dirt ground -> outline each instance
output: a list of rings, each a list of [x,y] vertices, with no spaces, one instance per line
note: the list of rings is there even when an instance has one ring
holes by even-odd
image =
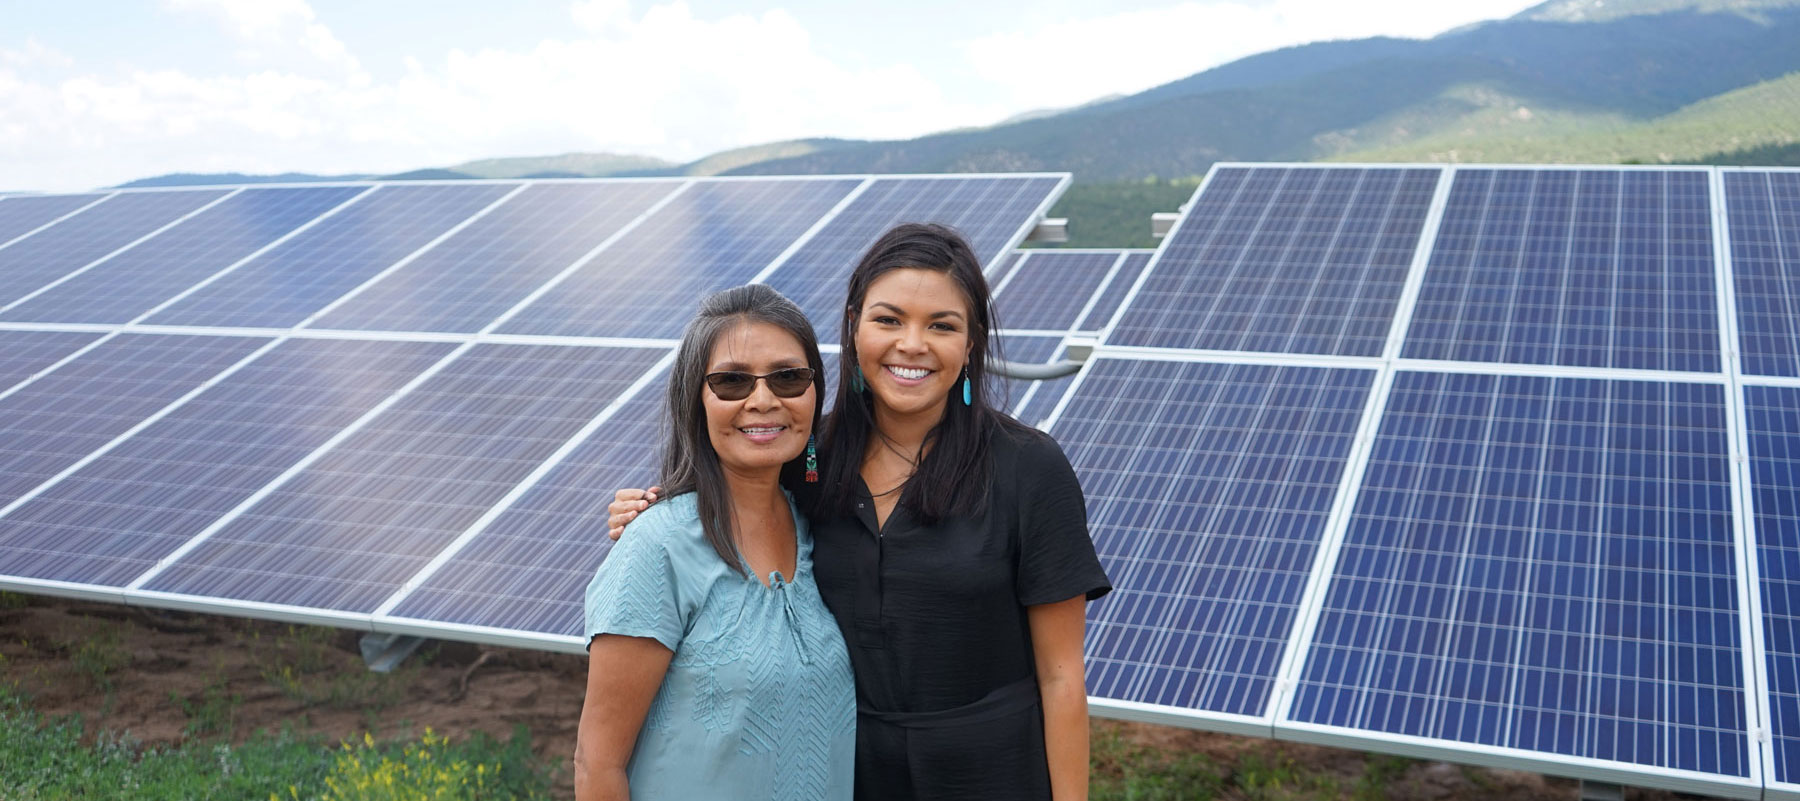
[[[144,744],[174,744],[191,737],[244,739],[259,729],[275,731],[285,726],[334,739],[410,735],[427,727],[456,739],[479,729],[503,739],[520,723],[529,727],[537,753],[564,762],[573,751],[586,667],[583,657],[432,641],[393,674],[373,674],[363,666],[356,632],[8,594],[0,608],[0,683],[17,683],[44,715],[79,713],[90,731],[126,732]],[[1226,765],[1247,752],[1342,778],[1347,786],[1364,773],[1368,755],[1358,752],[1159,726],[1096,720],[1094,734],[1180,753],[1202,753]],[[1411,763],[1385,783],[1391,799],[1571,800],[1579,796],[1578,784],[1572,780],[1420,761]],[[1664,792],[1628,790],[1625,797],[1646,801],[1689,797]],[[569,772],[562,770],[555,785],[558,797],[572,797]]]

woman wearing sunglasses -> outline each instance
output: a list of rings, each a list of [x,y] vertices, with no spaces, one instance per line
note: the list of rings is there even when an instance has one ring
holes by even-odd
[[[815,524],[818,585],[848,645],[858,701],[855,791],[856,799],[1085,799],[1087,791],[1088,727],[1082,657],[1085,604],[1110,590],[1086,530],[1084,500],[1072,470],[1055,441],[999,412],[988,403],[986,361],[993,317],[986,283],[971,249],[960,236],[941,226],[908,224],[893,229],[874,244],[850,276],[835,410],[820,441],[820,483],[811,486],[790,476]],[[657,496],[625,489],[610,508],[615,535]]]
[[[708,297],[685,333],[669,378],[666,410],[670,421],[660,474],[669,497],[645,513],[609,554],[588,589],[585,629],[589,638],[590,674],[575,758],[577,797],[583,800],[761,798],[847,801],[852,795],[855,699],[845,645],[812,577],[813,537],[779,481],[783,465],[807,458],[824,393],[822,363],[812,328],[799,308],[768,286],[749,284]]]

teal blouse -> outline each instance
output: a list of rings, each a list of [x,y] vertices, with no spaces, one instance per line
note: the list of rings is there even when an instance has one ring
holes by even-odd
[[[600,567],[586,592],[586,635],[612,634],[653,638],[673,651],[672,661],[641,728],[627,769],[633,799],[768,798],[782,801],[849,800],[853,789],[856,701],[846,648],[838,627],[820,597],[811,571],[812,538],[805,519],[792,508],[797,540],[796,574],[790,581],[774,571],[767,586],[752,575],[733,572],[704,539],[693,493],[662,500],[637,518]]]

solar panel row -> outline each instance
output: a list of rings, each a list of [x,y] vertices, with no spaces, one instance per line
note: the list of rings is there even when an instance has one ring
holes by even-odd
[[[592,339],[676,335],[704,290],[798,270],[790,256],[805,255],[817,280],[841,284],[853,260],[887,224],[857,219],[856,197],[905,197],[904,214],[978,232],[986,258],[1013,247],[1066,182],[1065,176],[554,182],[251,188],[216,192],[118,193],[0,248],[36,272],[14,271],[20,299],[0,315],[0,585],[185,608],[479,636],[577,650],[579,590],[606,551],[589,515],[596,488],[645,481],[658,429],[654,388],[670,349],[661,341],[614,348]],[[20,227],[77,204],[71,200],[10,218]],[[83,219],[112,204],[113,219]]]
[[[1800,739],[1791,676],[1800,675],[1789,619],[1787,558],[1800,447],[1789,447],[1800,386],[1750,385],[1800,371],[1800,308],[1787,303],[1800,261],[1800,172],[1687,169],[1223,166],[1214,169],[1105,332],[1099,354],[1044,425],[1063,443],[1085,484],[1096,542],[1119,590],[1090,609],[1089,667],[1096,707],[1114,714],[1740,797],[1800,790],[1785,765]],[[1272,399],[1302,372],[1361,376],[1363,395],[1317,404]],[[1721,310],[1736,308],[1743,378],[1729,362]],[[1220,441],[1301,431],[1300,451]],[[1322,429],[1291,417],[1304,407],[1349,415]],[[1742,484],[1733,463],[1739,435],[1751,442]],[[1221,386],[1243,398],[1240,408],[1219,402]]]

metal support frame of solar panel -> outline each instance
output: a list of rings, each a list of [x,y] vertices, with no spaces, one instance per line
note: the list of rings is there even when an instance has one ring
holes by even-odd
[[[237,342],[251,355],[208,377],[203,374],[168,385],[160,397],[176,399],[145,417],[142,411],[100,433],[115,438],[86,456],[74,453],[47,467],[58,474],[6,501],[6,513],[0,513],[0,543],[21,543],[17,528],[9,540],[3,532],[12,513],[22,520],[57,504],[84,503],[90,516],[108,504],[83,501],[79,493],[63,498],[73,488],[120,493],[107,502],[146,503],[144,489],[162,478],[156,471],[146,474],[143,466],[163,467],[166,449],[186,454],[218,444],[208,426],[231,422],[218,419],[220,409],[261,410],[265,419],[255,425],[280,425],[281,414],[270,415],[270,405],[296,393],[281,381],[293,382],[295,374],[258,368],[283,359],[305,362],[309,353],[340,351],[364,353],[363,357],[343,357],[357,363],[352,369],[377,369],[369,349],[410,352],[432,366],[414,365],[379,381],[375,375],[335,379],[336,385],[362,389],[362,394],[318,409],[313,418],[338,420],[314,431],[292,452],[269,464],[232,461],[263,459],[265,453],[242,449],[229,456],[190,463],[200,467],[229,466],[249,483],[237,488],[227,476],[215,476],[217,487],[187,489],[222,491],[195,510],[154,510],[145,517],[189,519],[189,525],[205,525],[200,534],[157,543],[122,562],[85,564],[79,569],[111,577],[98,584],[10,575],[0,577],[0,586],[24,591],[378,630],[402,630],[451,638],[580,652],[583,644],[568,629],[568,621],[557,621],[554,634],[519,627],[471,625],[397,614],[410,611],[403,605],[415,590],[429,590],[433,580],[454,575],[460,554],[480,555],[480,535],[489,522],[501,517],[598,428],[614,424],[642,429],[644,421],[619,418],[655,405],[644,400],[657,394],[651,386],[670,356],[673,340],[602,336],[572,336],[498,332],[506,322],[525,312],[558,285],[578,275],[692,187],[726,187],[718,195],[726,196],[737,187],[819,185],[849,181],[856,187],[809,225],[787,228],[792,244],[769,251],[770,262],[732,266],[714,279],[728,284],[770,279],[820,235],[833,235],[830,247],[813,247],[808,253],[815,262],[838,261],[830,266],[843,273],[868,243],[846,233],[832,234],[834,221],[852,205],[848,202],[869,186],[899,187],[911,181],[909,210],[978,231],[982,258],[994,258],[1016,246],[1067,184],[1068,175],[1017,175],[871,176],[598,180],[478,181],[420,184],[270,185],[182,190],[183,215],[172,221],[146,220],[139,227],[160,226],[124,246],[104,251],[87,242],[93,253],[70,260],[63,275],[47,277],[50,283],[24,292],[9,307],[23,308],[36,299],[68,294],[56,307],[83,311],[82,295],[105,291],[106,282],[98,280],[110,272],[137,281],[160,278],[164,271],[151,262],[141,270],[133,263],[136,247],[155,248],[169,232],[182,233],[181,224],[246,194],[286,191],[302,194],[350,190],[350,198],[337,197],[326,212],[296,226],[298,219],[251,238],[239,237],[233,250],[204,254],[213,260],[209,267],[197,268],[191,258],[174,256],[182,247],[160,257],[193,272],[198,282],[171,296],[132,302],[130,311],[109,321],[8,321],[0,313],[0,337],[18,341],[21,349],[7,353],[17,363],[2,366],[22,382],[43,382],[112,342],[129,343]],[[554,436],[566,439],[552,452],[544,452],[553,442],[539,444],[538,461],[525,477],[508,479],[510,488],[466,528],[461,524],[423,546],[427,550],[405,558],[404,575],[391,576],[393,592],[372,596],[366,588],[353,595],[361,599],[313,607],[277,592],[273,600],[255,600],[269,588],[239,581],[238,599],[189,594],[198,575],[187,558],[210,551],[212,559],[232,548],[231,536],[215,537],[282,494],[288,482],[303,482],[314,464],[330,467],[347,443],[365,435],[380,437],[379,425],[420,390],[455,373],[464,352],[566,354],[662,354],[622,375],[629,387],[615,397],[585,391],[573,397],[604,405],[578,431]],[[547,270],[536,267],[535,289],[500,289],[476,281],[472,290],[457,271],[466,269],[472,256],[456,257],[447,251],[482,248],[496,229],[541,216],[533,211],[508,223],[508,202],[536,187],[549,187],[566,192],[620,185],[669,187],[638,196],[635,209],[601,226],[585,218],[568,223],[585,231],[586,241],[568,240],[550,255],[566,266]],[[314,300],[279,313],[270,328],[257,313],[241,320],[252,325],[157,325],[155,317],[208,289],[232,281],[245,288],[257,286],[240,279],[256,269],[272,277],[315,268],[338,272],[321,278],[334,283]],[[473,199],[450,218],[411,235],[412,240],[377,259],[342,259],[342,231],[331,227],[334,216],[341,227],[383,224],[378,205],[361,206],[384,192],[390,192],[389,206],[407,194],[427,200],[456,193]],[[479,300],[492,304],[494,295],[505,298],[495,310],[450,317],[423,315],[428,320],[450,320],[443,329],[416,331],[386,323],[380,327],[393,330],[364,330],[355,325],[354,308],[361,314],[387,315],[396,305],[427,309],[432,304],[417,297],[442,297],[443,287],[460,287],[456,292],[481,294]],[[962,185],[971,181],[993,188],[1014,185],[1042,193],[1025,204],[1014,203],[1000,215],[1007,218],[936,216],[931,210],[930,187]],[[87,205],[58,219],[67,220],[123,196],[145,195],[134,203],[157,208],[156,190],[119,191],[79,200]],[[415,424],[432,425],[432,397],[417,395],[420,406],[411,412]],[[177,322],[232,322],[232,306],[210,305],[212,319]],[[31,560],[33,552],[0,546],[0,562]],[[703,222],[683,228],[663,229],[675,237],[707,235]],[[14,245],[57,227],[54,223],[41,225],[12,241]],[[699,289],[690,286],[674,301],[686,305],[696,302]],[[131,372],[132,353],[121,352],[115,371]],[[643,478],[615,472],[608,481],[624,485]],[[0,403],[21,390],[22,383],[0,388]],[[57,397],[32,401],[53,414]],[[289,498],[287,508],[310,508],[308,500]],[[38,566],[47,570],[72,569],[68,564],[44,564],[40,557]],[[384,471],[380,461],[364,460],[364,470]],[[211,204],[192,209],[186,199],[203,197]],[[254,297],[259,290],[232,289],[226,294]],[[247,381],[256,390],[247,395],[232,390]],[[47,515],[44,525],[62,525],[71,521]],[[693,214],[710,214],[709,207],[689,205]],[[489,360],[502,365],[516,364],[517,357]],[[147,410],[160,404],[151,399],[136,401]],[[145,572],[129,565],[153,563],[158,565]],[[140,360],[152,375],[156,359]],[[396,292],[394,286],[403,280],[413,287]],[[547,378],[575,371],[551,369]],[[700,249],[691,251],[707,259],[715,256]],[[81,517],[75,524],[92,523],[95,518]],[[1012,200],[1024,200],[1026,196],[1014,190]],[[10,245],[0,241],[0,259]],[[517,249],[503,260],[523,257]],[[887,226],[885,221],[873,227],[875,234]],[[346,525],[356,524],[354,516],[342,519]],[[344,427],[345,414],[357,421]],[[399,435],[389,440],[405,443],[407,438]],[[118,513],[116,504],[102,515]],[[97,380],[118,382],[102,374]],[[603,549],[591,559],[597,565]],[[973,206],[964,213],[983,212]],[[342,272],[351,261],[353,272]],[[62,534],[50,534],[49,544]]]
[[[1456,173],[1489,167],[1446,168],[1417,241],[1407,281],[1400,290],[1386,345],[1379,358],[1313,357],[1261,352],[1180,351],[1120,345],[1110,336],[1080,380],[1132,359],[1194,364],[1361,366],[1377,371],[1373,407],[1363,421],[1326,529],[1330,537],[1321,550],[1301,622],[1316,626],[1327,586],[1322,577],[1334,576],[1345,528],[1353,523],[1352,512],[1363,491],[1364,472],[1387,401],[1388,387],[1397,375],[1469,373],[1494,377],[1538,376],[1540,381],[1577,382],[1596,378],[1627,382],[1715,385],[1727,417],[1727,429],[1713,433],[1734,454],[1743,453],[1740,396],[1733,358],[1724,373],[1441,362],[1399,358],[1434,245],[1443,240],[1439,230]],[[1383,732],[1311,728],[1290,718],[1296,680],[1301,679],[1313,643],[1312,632],[1295,631],[1281,671],[1282,697],[1253,720],[1100,697],[1093,701],[1097,713],[1485,764],[1515,767],[1619,783],[1661,786],[1747,798],[1762,789],[1762,758],[1752,758],[1741,776],[1651,768],[1604,759],[1575,760],[1518,750],[1472,748],[1449,740],[1418,741]],[[1747,588],[1757,569],[1748,551],[1748,525],[1738,495],[1747,491],[1746,466],[1732,462],[1728,494],[1738,513],[1732,519],[1736,592],[1737,649],[1734,653],[1741,680],[1734,695],[1750,723],[1736,735],[1741,743],[1751,734],[1747,727],[1767,717],[1756,713],[1763,672],[1754,655],[1760,651],[1760,627],[1753,624],[1758,605]],[[1713,288],[1723,341],[1735,343],[1735,322],[1726,285],[1730,258],[1724,239],[1724,211],[1715,171],[1707,208],[1711,209]],[[1242,168],[1246,165],[1216,166],[1154,258],[1167,260],[1184,224],[1191,220],[1220,169]],[[1062,415],[1084,402],[1078,385],[1048,424],[1053,434],[1063,434]],[[1266,165],[1250,169],[1333,169],[1339,165]],[[1602,174],[1619,169],[1520,167],[1524,170],[1577,170]],[[1063,442],[1080,469],[1082,443]],[[1391,165],[1356,165],[1358,169],[1397,169]],[[1153,261],[1140,286],[1160,267]],[[1090,658],[1095,640],[1090,634]]]

